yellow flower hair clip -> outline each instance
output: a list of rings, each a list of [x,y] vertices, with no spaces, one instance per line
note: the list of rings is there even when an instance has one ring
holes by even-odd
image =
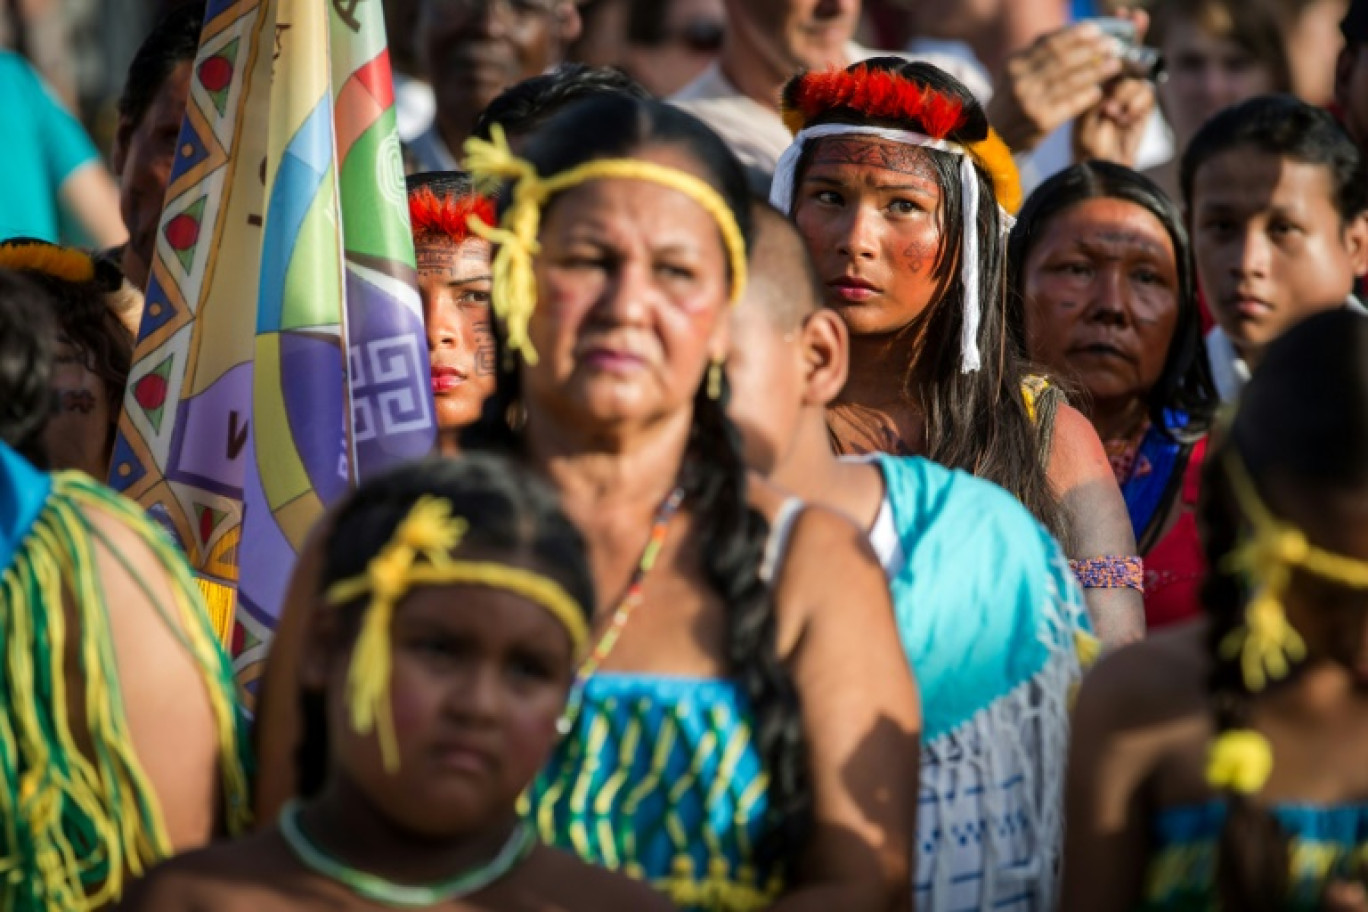
[[[525,568],[488,561],[455,560],[450,553],[460,545],[469,528],[467,521],[451,515],[451,503],[445,499],[424,495],[416,501],[387,544],[368,563],[363,575],[338,581],[327,589],[323,601],[334,608],[368,594],[370,599],[354,649],[347,680],[349,711],[354,730],[363,734],[376,730],[386,770],[396,772],[400,763],[389,698],[392,663],[390,631],[396,606],[413,587],[462,583],[510,591],[542,606],[567,629],[577,658],[587,645],[588,629],[583,607],[555,580]]]
[[[1234,446],[1228,448],[1226,460],[1226,476],[1240,508],[1250,526],[1250,532],[1221,565],[1224,570],[1243,574],[1252,588],[1243,625],[1226,636],[1218,646],[1223,659],[1239,658],[1246,687],[1253,692],[1263,689],[1269,681],[1287,676],[1293,663],[1305,658],[1306,648],[1303,639],[1287,619],[1282,601],[1294,570],[1299,569],[1351,588],[1368,589],[1368,563],[1334,554],[1312,545],[1301,530],[1275,517],[1264,504]]]
[[[731,270],[730,302],[733,306],[741,301],[747,278],[747,258],[744,238],[732,210],[716,190],[696,176],[671,167],[633,159],[594,159],[551,177],[541,177],[532,164],[512,153],[501,125],[494,124],[489,142],[472,136],[464,145],[466,169],[485,187],[504,180],[511,182],[510,199],[499,227],[490,226],[471,215],[470,230],[499,247],[492,264],[492,307],[507,326],[509,350],[521,352],[530,364],[537,363],[537,354],[528,337],[527,327],[537,302],[533,259],[540,249],[538,242],[542,209],[552,196],[590,180],[619,178],[652,182],[685,194],[705,209],[719,225]]]
[[[1273,763],[1272,748],[1266,737],[1257,731],[1250,729],[1232,729],[1221,734],[1212,745],[1209,755],[1206,776],[1209,785],[1218,790],[1228,790],[1244,795],[1251,795],[1260,791],[1271,774]]]

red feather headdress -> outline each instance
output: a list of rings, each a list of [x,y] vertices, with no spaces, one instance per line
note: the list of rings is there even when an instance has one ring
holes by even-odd
[[[806,73],[790,81],[783,92],[783,116],[785,124],[795,134],[816,117],[835,108],[847,108],[873,119],[912,121],[920,125],[921,131],[936,139],[944,139],[964,123],[963,104],[959,99],[944,95],[929,87],[921,86],[892,72],[857,66],[846,70]]]
[[[408,195],[409,210],[413,235],[435,234],[447,237],[454,243],[460,243],[474,235],[469,226],[469,216],[474,215],[488,226],[496,224],[495,205],[489,198],[474,192],[459,196],[443,194],[439,196],[428,187],[423,187]]]
[[[897,73],[857,65],[845,70],[804,73],[790,80],[783,91],[781,113],[785,124],[795,135],[821,115],[838,108],[848,109],[871,119],[907,123],[931,138],[959,142],[991,178],[997,202],[1009,213],[1016,213],[1022,198],[1018,172],[1010,150],[991,127],[986,138],[976,142],[966,142],[951,135],[963,126],[965,119],[963,102],[905,78]]]

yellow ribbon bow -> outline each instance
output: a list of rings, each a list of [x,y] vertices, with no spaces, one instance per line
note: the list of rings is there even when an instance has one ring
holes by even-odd
[[[1269,777],[1273,764],[1272,748],[1265,736],[1253,729],[1232,729],[1221,734],[1214,742],[1209,755],[1206,776],[1209,785],[1219,790],[1228,790],[1245,795],[1254,794],[1261,790]]]
[[[1232,446],[1226,460],[1226,476],[1237,501],[1250,526],[1250,533],[1222,563],[1222,569],[1243,574],[1253,590],[1246,608],[1244,624],[1223,638],[1218,648],[1224,659],[1239,658],[1246,687],[1251,691],[1261,691],[1269,681],[1287,676],[1292,664],[1306,657],[1305,641],[1287,619],[1282,601],[1295,569],[1301,569],[1331,581],[1357,589],[1368,589],[1368,564],[1314,547],[1302,531],[1274,516],[1260,498],[1244,464]]]

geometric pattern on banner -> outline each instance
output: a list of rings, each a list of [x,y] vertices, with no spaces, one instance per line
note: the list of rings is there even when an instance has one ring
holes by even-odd
[[[201,236],[201,222],[205,211],[206,196],[201,196],[169,220],[163,228],[163,234],[172,252],[179,260],[184,271],[189,274],[194,261],[195,248]]]
[[[251,45],[249,34],[260,11],[257,0],[238,3],[239,10],[224,16],[206,18],[207,22],[212,20],[217,31],[202,42],[200,54],[203,63],[196,70],[191,81],[191,97],[220,148],[231,148],[240,107],[238,103],[245,81],[234,78],[240,70],[252,65],[246,54]]]
[[[371,440],[381,435],[400,434],[425,429],[431,422],[425,401],[414,394],[416,379],[428,374],[430,370],[426,353],[420,353],[413,335],[369,340],[349,348],[349,360],[351,379],[354,439],[357,443]]]
[[[112,471],[109,485],[121,493],[147,476],[147,469],[123,435],[117,435],[111,459]]]
[[[240,38],[235,36],[212,55],[201,61],[196,68],[196,78],[206,91],[221,119],[227,114],[229,90],[237,63],[238,52],[241,47]]]
[[[130,385],[133,395],[133,399],[143,412],[155,433],[160,434],[163,417],[167,401],[168,379],[173,361],[172,357],[168,356],[152,369]]]
[[[241,532],[241,525],[236,523],[220,525],[223,533],[213,542],[203,560],[203,574],[226,580],[236,580],[238,571],[238,560],[237,553]]]
[[[154,406],[153,411],[161,412],[168,407],[174,409],[181,398],[181,388],[185,378],[185,361],[193,333],[193,323],[186,323],[159,348],[146,353],[132,364],[125,389],[124,406],[125,426],[132,425],[158,466],[164,466],[168,457],[175,422],[166,422],[164,414],[153,415],[145,406],[145,402]],[[143,380],[151,374],[157,378],[144,387]]]

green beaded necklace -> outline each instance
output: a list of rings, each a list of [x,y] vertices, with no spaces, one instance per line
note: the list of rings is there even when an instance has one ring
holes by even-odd
[[[319,848],[302,830],[299,824],[301,808],[297,800],[293,800],[281,811],[280,832],[297,859],[307,868],[346,887],[363,898],[394,908],[409,909],[430,907],[476,893],[504,876],[528,856],[537,842],[535,834],[521,822],[516,825],[508,840],[492,860],[481,866],[435,884],[414,886],[397,884],[373,874],[350,867]]]

